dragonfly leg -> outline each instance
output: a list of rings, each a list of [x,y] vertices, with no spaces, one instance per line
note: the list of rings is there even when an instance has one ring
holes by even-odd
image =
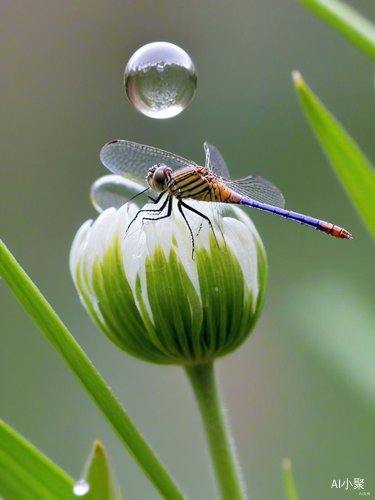
[[[135,195],[128,200],[127,203],[128,203],[133,200],[140,195],[144,193],[150,189],[149,187],[147,188],[146,188]]]
[[[153,221],[160,220],[170,217],[172,212],[172,197],[168,197],[160,209],[152,210],[142,210],[148,212],[146,213],[152,212],[156,212],[161,213],[164,209],[168,202],[167,214],[159,217],[144,217],[142,221],[149,220]]]
[[[209,217],[190,206],[186,204],[181,200],[179,200],[178,204],[181,214],[182,212],[180,205],[196,214],[200,216],[207,221],[213,234],[215,240],[218,247],[219,249],[219,245],[213,226]],[[191,232],[190,226],[188,224],[190,231]],[[186,222],[187,222],[185,216],[184,217]]]
[[[187,226],[189,230],[192,242],[192,260],[194,260],[194,246],[195,248],[194,239],[194,235],[190,225],[182,209],[182,206],[183,204],[180,199],[178,202],[178,208],[181,214],[184,219]],[[200,227],[199,232],[201,228],[202,227]]]
[[[156,199],[150,196],[147,197],[155,204],[157,204],[165,193],[166,192],[162,192]]]
[[[165,201],[160,208],[152,210],[139,210],[131,222],[126,230],[125,235],[125,237],[130,228],[135,221],[142,212],[146,212],[148,213],[152,212],[156,212],[159,214],[164,210],[167,205],[168,202],[170,202],[168,208],[169,215],[158,218],[145,218],[142,220],[158,220],[162,218],[170,216],[172,207],[172,198],[168,197],[167,197]],[[157,199],[155,202],[156,203],[159,201],[164,193],[161,193],[161,194]]]

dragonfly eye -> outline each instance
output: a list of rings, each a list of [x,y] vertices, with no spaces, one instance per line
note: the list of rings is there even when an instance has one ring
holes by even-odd
[[[167,182],[165,172],[165,166],[161,164],[159,166],[150,168],[147,177],[147,181],[150,186],[154,191],[159,192],[163,192],[167,187]]]

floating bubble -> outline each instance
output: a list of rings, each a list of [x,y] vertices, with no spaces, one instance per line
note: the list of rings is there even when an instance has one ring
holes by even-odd
[[[142,47],[135,52],[126,66],[124,78],[125,91],[130,101],[138,111],[152,118],[163,119],[172,117],[178,114],[186,108],[194,96],[197,84],[197,76],[192,60],[186,52],[176,45],[166,42],[153,42]]]
[[[90,199],[95,209],[100,213],[110,207],[118,209],[120,208],[132,198],[135,197],[134,201],[139,207],[148,202],[148,194],[156,194],[150,190],[143,194],[139,194],[146,189],[144,186],[125,177],[114,175],[106,175],[96,180],[92,186],[90,192]]]

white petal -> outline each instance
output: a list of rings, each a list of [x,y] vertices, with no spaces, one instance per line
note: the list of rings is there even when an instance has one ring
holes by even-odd
[[[92,220],[87,220],[78,231],[72,245],[70,253],[70,269],[74,283],[78,292],[79,297],[86,310],[88,309],[82,295],[88,296],[99,319],[104,325],[104,321],[97,304],[97,299],[90,291],[87,285],[84,275],[85,261],[86,251],[92,228]],[[77,278],[78,273],[80,277],[81,288],[78,287]]]
[[[261,239],[257,230],[252,220],[243,209],[237,206],[233,205],[227,205],[229,206],[225,206],[225,211],[229,213],[237,219],[241,221],[254,235],[261,243]]]
[[[89,240],[88,244],[93,250],[92,254],[86,256],[86,259],[98,257],[102,261],[110,243],[112,243],[116,228],[116,208],[111,207],[101,213],[93,225],[89,236]]]
[[[81,258],[85,245],[86,247],[88,234],[91,225],[93,221],[90,219],[83,224],[78,231],[73,241],[72,246],[70,251],[69,262],[70,271],[74,282],[77,287],[76,278],[77,268],[80,257]]]
[[[106,226],[114,217],[117,211],[113,208],[109,208],[100,215],[91,227],[88,236],[87,243],[82,252],[82,273],[85,278],[84,281],[88,289],[92,288],[92,277],[93,269],[96,257],[104,254],[105,248],[105,236],[103,239],[103,230],[106,234]]]
[[[177,249],[178,257],[182,264],[198,295],[200,296],[200,292],[198,275],[196,262],[192,258],[192,241],[186,225],[185,221],[183,221],[184,225],[180,227],[180,225],[176,223],[173,228],[173,234],[176,240],[177,244]]]
[[[243,272],[248,293],[253,290],[254,296],[254,304],[257,298],[259,290],[258,269],[258,260],[256,243],[252,232],[241,222],[233,218],[225,217],[224,216],[222,229],[224,234],[226,243],[233,252],[239,263]]]
[[[134,294],[135,292],[136,279],[139,271],[140,266],[144,264],[146,257],[146,238],[142,228],[142,220],[140,216],[132,222],[138,211],[135,211],[136,214],[128,213],[126,206],[123,206],[118,213],[119,229],[119,238],[123,234],[121,243],[123,259],[123,266],[125,274]],[[132,224],[128,231],[128,227],[131,222]]]

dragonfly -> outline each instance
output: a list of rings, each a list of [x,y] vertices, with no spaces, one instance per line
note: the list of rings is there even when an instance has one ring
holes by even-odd
[[[185,202],[190,199],[199,201],[241,205],[253,208],[279,216],[341,239],[353,239],[352,235],[346,230],[334,224],[289,210],[285,210],[285,199],[279,189],[270,182],[257,175],[252,175],[236,180],[232,180],[225,162],[219,150],[213,145],[207,142],[204,143],[205,157],[205,166],[200,166],[194,162],[164,150],[126,140],[115,140],[106,144],[101,150],[100,157],[102,164],[115,174],[124,176],[143,184],[146,192],[150,188],[158,194],[157,199],[152,199],[157,205],[164,196],[166,196],[160,207],[154,210],[139,210],[131,225],[141,212],[155,212],[156,217],[144,217],[144,220],[159,220],[169,217],[172,212],[173,199],[177,198],[177,206],[189,229],[192,238],[194,255],[194,236],[184,211],[188,210],[197,214],[207,221],[211,228],[216,239],[210,219],[203,214]]]

